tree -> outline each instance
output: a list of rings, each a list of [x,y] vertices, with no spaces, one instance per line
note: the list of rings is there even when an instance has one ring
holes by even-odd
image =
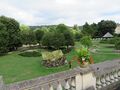
[[[45,33],[42,39],[42,42],[41,42],[43,46],[47,46],[49,49],[51,46],[52,38],[50,38],[54,35],[52,34],[54,33],[49,32]]]
[[[65,45],[67,46],[67,50],[70,45],[73,46],[74,46],[74,39],[72,33],[71,33],[69,28],[65,25],[63,24],[59,24],[56,29],[58,33],[62,33],[64,35],[65,39]]]
[[[10,51],[12,50],[16,50],[20,45],[21,47],[20,35],[20,31],[19,24],[15,19],[3,16],[0,17],[0,22],[4,24],[6,28],[6,30],[4,31],[8,32],[8,38],[9,36],[8,41],[8,45],[7,46]]]
[[[67,50],[69,46],[74,46],[74,39],[72,33],[70,31],[66,31],[65,33],[64,31],[65,43],[66,47],[67,45]]]
[[[51,38],[52,42],[50,42],[51,46],[52,46],[56,49],[58,49],[63,46],[65,45],[65,38],[63,34],[61,33],[57,33],[55,32]]]
[[[30,29],[29,26],[23,25],[23,23],[20,27],[21,33],[21,38],[22,44],[26,44],[25,45],[29,44],[29,33]]]
[[[8,52],[8,47],[7,49],[8,42],[8,37],[9,39],[8,34],[6,31],[6,26],[2,23],[0,21],[0,55],[1,55]]]
[[[92,44],[92,40],[90,36],[84,36],[80,41],[82,45],[87,46],[85,47],[90,47]]]
[[[80,30],[77,24],[76,23],[73,27],[73,29],[79,31]]]
[[[110,20],[105,20],[107,21],[103,20],[99,22],[98,25],[98,36],[102,37],[103,36],[108,32],[112,34],[114,34],[116,27],[117,26],[115,22]]]
[[[56,28],[57,32],[62,33],[63,33],[70,30],[69,29],[66,25],[62,24],[59,24]]]
[[[29,26],[23,25],[22,24],[20,28],[21,30],[21,39],[23,44],[27,45],[27,44],[31,45],[32,44],[36,44],[36,36],[34,31],[32,30],[30,30]]]
[[[83,28],[82,33],[85,35],[89,35],[93,37],[95,31],[93,31],[95,30],[91,27],[92,26],[87,23],[86,22],[84,26],[83,24]]]
[[[78,32],[77,33],[76,32],[74,36],[76,41],[81,41],[79,40],[83,37],[82,33]]]
[[[41,42],[41,41],[44,34],[44,30],[43,32],[42,30],[38,28],[38,29],[35,30],[35,32],[37,43],[39,43],[40,46]]]
[[[91,36],[93,37],[97,37],[98,27],[99,26],[95,23],[94,23],[90,25],[93,31],[93,32]]]
[[[63,34],[61,33],[53,32],[49,32],[45,34],[42,39],[42,45],[49,47],[48,48],[52,47],[50,48],[58,49],[63,46],[64,46],[65,42],[65,39]]]

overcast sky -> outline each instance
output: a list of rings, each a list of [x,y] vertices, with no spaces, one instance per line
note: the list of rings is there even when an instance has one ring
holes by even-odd
[[[19,21],[21,24],[34,25],[56,24],[63,23],[68,25],[72,25],[76,24],[81,25],[85,23],[86,22],[90,23],[94,22],[98,22],[103,19],[108,20],[113,20],[117,22],[118,23],[120,23],[120,0],[0,0],[0,15],[4,15],[10,17],[12,17]]]

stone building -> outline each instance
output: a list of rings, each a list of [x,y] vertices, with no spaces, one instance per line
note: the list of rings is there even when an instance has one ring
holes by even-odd
[[[118,34],[120,34],[120,24],[118,24],[116,30],[115,28],[115,33]]]

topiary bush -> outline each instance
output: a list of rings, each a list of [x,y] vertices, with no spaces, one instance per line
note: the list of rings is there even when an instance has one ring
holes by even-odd
[[[61,50],[55,50],[57,51],[47,52],[42,52],[42,56],[43,60],[42,59],[42,64],[47,67],[55,67],[60,66],[65,64],[66,57],[64,55]]]
[[[28,50],[26,51],[25,51],[19,54],[20,56],[29,57],[37,57],[41,56],[41,53],[36,50]]]

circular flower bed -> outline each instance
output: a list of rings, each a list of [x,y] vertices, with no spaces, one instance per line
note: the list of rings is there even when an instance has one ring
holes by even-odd
[[[37,57],[41,56],[41,53],[36,50],[26,50],[28,51],[21,52],[19,55],[26,57]]]

